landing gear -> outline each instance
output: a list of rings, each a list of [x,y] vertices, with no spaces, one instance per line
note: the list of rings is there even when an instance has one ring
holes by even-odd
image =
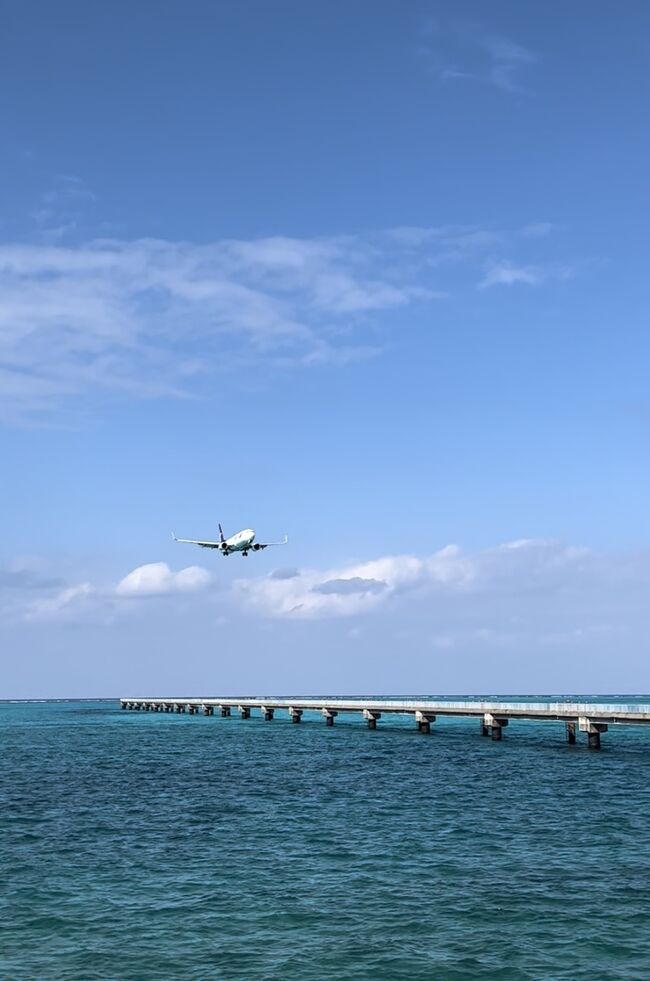
[[[243,557],[248,557],[248,551],[243,551],[242,553]]]

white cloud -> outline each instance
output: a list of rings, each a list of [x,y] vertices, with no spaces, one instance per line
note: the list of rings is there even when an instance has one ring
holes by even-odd
[[[522,228],[521,232],[523,236],[530,238],[542,238],[546,237],[552,233],[556,227],[553,223],[546,221],[528,223]]]
[[[564,280],[571,279],[575,273],[575,268],[570,265],[554,263],[543,265],[521,265],[508,261],[500,261],[489,264],[483,279],[479,283],[479,288],[486,288],[499,285],[510,286],[517,284],[533,286],[538,286],[551,280]]]
[[[188,380],[218,372],[242,360],[302,364],[368,354],[374,348],[351,337],[349,329],[369,314],[435,298],[430,271],[406,266],[390,239],[347,236],[325,240],[304,240],[279,237],[246,242],[226,240],[206,245],[156,240],[97,240],[83,246],[0,245],[0,357],[4,368],[0,383],[5,412],[45,412],[61,404],[68,397],[96,390],[143,397],[188,394]]]
[[[524,91],[518,81],[518,75],[525,66],[530,66],[539,60],[537,54],[505,37],[497,35],[490,35],[482,38],[481,45],[487,53],[489,59],[488,78],[494,85],[508,92],[519,92]]]
[[[474,28],[449,25],[440,29],[436,27],[426,31],[427,38],[421,49],[428,59],[433,71],[443,83],[470,82],[486,84],[510,94],[518,94],[525,91],[520,79],[524,72],[539,61],[539,56],[528,48],[502,35],[484,34]]]
[[[53,595],[41,598],[28,602],[24,617],[28,620],[59,620],[76,619],[83,600],[92,595],[94,590],[90,583],[85,582],[74,586],[64,588],[58,591]]]
[[[60,244],[0,244],[0,416],[10,421],[49,417],[84,398],[93,404],[103,397],[141,398],[202,396],[211,393],[214,377],[277,368],[346,361],[378,353],[384,345],[381,315],[446,296],[443,277],[452,271],[455,288],[459,285],[458,270],[465,271],[467,287],[473,285],[491,252],[510,243],[525,244],[526,236],[477,228],[448,226],[439,228],[404,227],[363,235],[344,235],[318,239],[278,237],[248,241],[224,240],[204,245],[158,240],[96,240],[77,247]],[[549,275],[536,266],[501,263],[490,266],[482,284],[537,282]]]
[[[479,285],[480,289],[498,285],[505,285],[522,284],[534,286],[541,284],[546,277],[545,271],[535,266],[518,266],[509,262],[500,262],[490,266]]]
[[[317,570],[303,570],[291,578],[278,578],[272,574],[267,577],[235,581],[233,588],[240,601],[265,615],[298,618],[332,617],[349,616],[367,612],[385,604],[396,594],[428,585],[443,587],[452,583],[461,588],[471,580],[474,574],[471,562],[462,556],[457,546],[448,546],[428,557],[423,558],[407,555],[387,556],[347,567],[321,572]]]
[[[48,578],[31,573],[0,570],[0,614],[10,621],[56,621],[68,623],[114,623],[121,615],[134,613],[139,604],[131,601],[143,598],[183,596],[202,593],[213,581],[213,575],[207,570],[195,565],[174,572],[164,561],[140,566],[130,572],[115,585],[102,584],[85,581],[72,585],[65,585],[61,579],[52,577]]]
[[[209,571],[197,566],[188,567],[177,572],[173,572],[165,562],[160,562],[143,565],[136,568],[121,580],[115,588],[115,595],[122,597],[136,597],[168,595],[174,593],[192,593],[200,591],[206,588],[212,580],[212,576]]]
[[[580,659],[589,658],[585,663],[585,684],[591,683],[593,661],[628,663],[627,685],[639,687],[632,666],[647,661],[650,630],[650,553],[607,554],[555,541],[523,538],[473,552],[452,545],[427,555],[388,555],[330,568],[283,570],[281,575],[262,575],[251,566],[252,578],[221,582],[218,588],[206,588],[213,580],[207,570],[193,567],[174,572],[162,562],[139,566],[115,585],[86,580],[61,588],[54,579],[0,579],[0,614],[15,633],[44,623],[55,627],[108,625],[135,652],[142,636],[155,636],[165,646],[168,628],[210,637],[216,626],[246,622],[241,649],[249,657],[257,657],[256,636],[283,637],[303,663],[305,638],[309,638],[310,663],[316,674],[330,659],[328,644],[336,637],[342,671],[349,657],[376,658],[378,666],[395,663],[395,652],[422,666],[421,683],[457,661],[479,665],[487,652],[499,670],[500,684],[514,684],[513,677],[536,677],[544,687],[549,663],[576,679]],[[493,683],[486,667],[481,684]]]
[[[55,177],[51,188],[41,195],[37,206],[32,213],[32,217],[42,241],[54,244],[61,241],[77,230],[82,221],[85,210],[96,202],[96,195],[88,188],[80,177],[72,175],[60,175]]]
[[[485,595],[500,596],[531,594],[604,580],[611,573],[603,559],[588,549],[545,540],[521,539],[475,553],[463,553],[458,546],[450,545],[428,556],[399,555],[387,556],[333,570],[305,569],[290,578],[279,578],[274,575],[236,581],[233,586],[235,596],[246,606],[265,616],[303,619],[353,616],[373,611],[394,603],[397,596],[464,598],[467,602]],[[493,632],[478,633],[470,635],[483,641],[493,637]],[[619,562],[611,566],[620,573],[628,564]],[[488,626],[476,628],[487,632]]]

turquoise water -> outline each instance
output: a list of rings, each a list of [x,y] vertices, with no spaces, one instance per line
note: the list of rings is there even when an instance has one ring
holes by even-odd
[[[0,704],[0,976],[4,979],[156,981],[160,979],[320,979],[324,976],[355,979],[595,979],[650,978],[650,729],[611,726],[600,753],[565,745],[562,724],[518,722],[510,724],[501,743],[481,738],[475,720],[438,720],[431,736],[420,735],[409,721],[382,720],[372,733],[356,718],[340,718],[331,730],[314,716],[295,726],[279,714],[273,722],[120,711],[118,702]]]

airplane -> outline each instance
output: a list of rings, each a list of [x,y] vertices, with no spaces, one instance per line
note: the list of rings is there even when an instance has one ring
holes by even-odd
[[[250,550],[255,551],[263,550],[270,546],[283,545],[289,541],[286,535],[283,541],[277,542],[261,543],[255,541],[255,532],[251,529],[245,529],[226,539],[223,532],[221,524],[219,524],[220,542],[180,539],[172,531],[172,538],[175,542],[194,544],[204,548],[217,549],[225,556],[229,555],[234,552],[241,552],[243,557],[247,557]]]

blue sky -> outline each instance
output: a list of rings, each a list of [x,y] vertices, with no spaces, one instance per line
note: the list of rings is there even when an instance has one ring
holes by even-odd
[[[650,433],[647,249],[649,7],[612,5],[479,2],[351,4],[181,2],[46,5],[25,0],[7,5],[0,54],[0,424],[2,536],[0,551],[0,639],[6,697],[175,691],[508,692],[648,690]],[[168,533],[213,538],[219,520],[229,533],[251,525],[266,539],[289,533],[290,545],[243,561],[172,544]]]

